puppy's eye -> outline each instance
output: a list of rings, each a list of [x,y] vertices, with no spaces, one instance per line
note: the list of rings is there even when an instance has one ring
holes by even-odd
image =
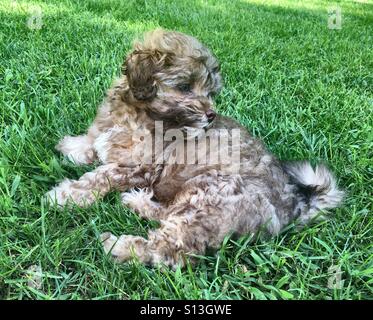
[[[181,84],[177,86],[177,89],[182,92],[191,92],[191,88],[190,84],[186,83],[185,84]]]

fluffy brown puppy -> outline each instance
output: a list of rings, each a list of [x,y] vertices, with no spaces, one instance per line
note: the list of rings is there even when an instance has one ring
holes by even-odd
[[[113,84],[86,136],[65,137],[56,148],[77,164],[90,163],[97,159],[103,164],[95,170],[85,174],[78,180],[65,180],[46,195],[48,200],[61,206],[70,201],[82,206],[88,205],[112,190],[122,191],[123,203],[138,213],[141,217],[160,221],[161,227],[149,233],[148,239],[124,234],[118,238],[107,231],[101,236],[105,251],[110,252],[120,262],[136,257],[144,263],[152,264],[183,265],[186,254],[203,254],[207,247],[217,248],[225,237],[232,233],[239,234],[254,233],[261,229],[275,235],[291,221],[297,218],[302,224],[319,215],[320,210],[336,207],[342,201],[343,193],[337,189],[333,175],[323,166],[318,166],[315,170],[306,162],[282,164],[242,127],[234,120],[215,114],[212,97],[221,90],[221,78],[217,61],[210,51],[194,38],[181,33],[156,30],[146,35],[143,41],[136,44],[123,65],[123,75]],[[230,161],[220,153],[224,146],[223,140],[231,155],[238,148],[238,157]],[[200,154],[205,154],[209,161],[200,158]],[[157,142],[159,134],[164,139]],[[209,141],[209,145],[200,141]]]

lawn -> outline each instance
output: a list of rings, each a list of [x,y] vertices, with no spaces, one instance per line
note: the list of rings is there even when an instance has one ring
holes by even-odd
[[[0,6],[0,298],[5,299],[346,299],[373,299],[373,226],[372,211],[373,189],[373,1],[352,1],[334,2],[342,11],[342,29],[329,29],[328,24],[329,1],[226,1],[222,0],[190,1],[48,0],[44,1],[2,0]],[[115,76],[119,74],[121,63],[133,40],[143,32],[159,26],[184,32],[195,36],[212,49],[220,61],[226,86],[216,100],[218,112],[234,117],[258,137],[281,159],[309,159],[314,163],[324,160],[337,175],[341,187],[347,191],[347,198],[342,208],[332,211],[331,219],[300,231],[292,225],[274,239],[243,237],[237,240],[227,238],[221,249],[200,258],[197,266],[174,271],[166,268],[149,268],[137,263],[117,265],[105,255],[98,240],[98,233],[109,230],[117,234],[146,235],[147,229],[157,227],[155,223],[141,220],[133,213],[121,205],[118,194],[111,194],[88,209],[71,208],[60,211],[42,204],[41,196],[65,177],[76,178],[91,168],[74,166],[54,150],[54,146],[63,135],[83,133],[94,118],[96,109]],[[30,284],[30,269],[33,265],[42,268],[41,285]],[[38,8],[42,11],[41,26],[37,21],[28,28],[27,20]]]

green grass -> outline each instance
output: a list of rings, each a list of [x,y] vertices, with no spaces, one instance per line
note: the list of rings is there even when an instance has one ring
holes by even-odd
[[[373,1],[353,1],[335,2],[342,10],[342,30],[330,30],[327,26],[329,1],[161,1],[77,0],[17,1],[3,0],[0,6],[0,299],[192,299],[373,299],[372,222],[373,146]],[[201,258],[197,267],[174,271],[167,269],[145,267],[137,263],[118,265],[105,256],[98,240],[98,233],[105,231],[143,235],[155,224],[143,221],[120,204],[118,194],[112,194],[88,209],[73,208],[61,211],[41,205],[41,196],[64,177],[76,178],[91,167],[77,167],[64,160],[54,149],[54,145],[66,134],[76,135],[84,132],[94,117],[96,109],[111,81],[119,72],[120,65],[134,38],[143,32],[159,26],[181,31],[195,36],[212,49],[221,62],[225,86],[216,102],[218,110],[237,119],[255,135],[263,139],[268,147],[281,159],[310,159],[314,162],[325,160],[335,172],[348,195],[343,208],[334,210],[332,219],[300,231],[291,226],[276,238],[252,240],[246,236],[238,240],[226,239],[220,250]],[[25,25],[32,5],[39,5],[44,13],[42,30],[31,30]],[[36,290],[27,285],[27,269],[33,265],[40,265],[43,271],[42,287]],[[341,289],[327,288],[331,265],[341,268],[343,281]]]

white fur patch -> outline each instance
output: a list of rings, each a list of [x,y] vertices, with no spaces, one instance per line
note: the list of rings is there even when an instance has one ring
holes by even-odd
[[[113,134],[123,131],[123,128],[120,127],[116,125],[98,136],[94,142],[93,146],[97,153],[98,157],[99,158],[101,162],[106,163],[109,151],[110,151],[111,146],[110,141]]]
[[[122,193],[121,197],[122,199],[122,203],[125,204],[134,209],[139,208],[143,208],[147,206],[151,203],[151,204],[155,203],[150,199],[153,197],[153,191],[149,191],[148,189],[141,189],[137,190],[133,189],[129,192]]]
[[[56,147],[57,151],[58,150],[63,154],[71,161],[76,164],[87,164],[91,163],[94,159],[94,153],[91,142],[87,136],[75,136],[77,137],[69,136],[65,136],[59,143]]]
[[[312,186],[316,187],[316,191],[311,200],[311,207],[317,208],[318,210],[337,207],[343,199],[344,195],[344,192],[338,189],[335,179],[331,172],[323,165],[318,165],[314,170],[309,162],[297,162],[299,163],[294,163],[287,166],[287,170],[289,174],[302,184],[306,186]]]
[[[309,162],[299,162],[292,164],[288,168],[288,172],[300,182],[304,185],[309,186],[327,186],[331,185],[335,186],[335,181],[333,177],[329,171],[326,167],[321,165],[317,166],[315,172]]]

